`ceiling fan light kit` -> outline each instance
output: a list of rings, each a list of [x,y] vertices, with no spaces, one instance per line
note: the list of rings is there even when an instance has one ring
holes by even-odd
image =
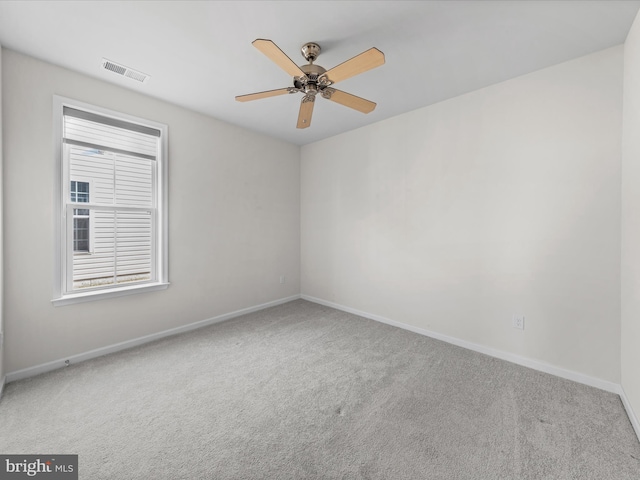
[[[298,67],[272,40],[262,39],[256,39],[252,44],[293,78],[293,86],[279,89],[254,93],[235,97],[237,101],[244,102],[286,94],[303,93],[297,124],[299,130],[310,126],[316,96],[320,94],[323,98],[364,113],[369,113],[375,109],[376,103],[336,89],[332,85],[379,66],[385,63],[384,54],[376,48],[372,48],[348,60],[329,70],[313,63],[321,53],[321,48],[318,44],[311,42],[304,44],[301,49],[302,56],[310,63]]]

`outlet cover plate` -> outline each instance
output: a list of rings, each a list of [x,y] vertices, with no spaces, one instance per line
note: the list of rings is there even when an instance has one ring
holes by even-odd
[[[512,320],[512,326],[517,329],[524,330],[525,323],[525,319],[524,315],[518,314],[514,314]]]

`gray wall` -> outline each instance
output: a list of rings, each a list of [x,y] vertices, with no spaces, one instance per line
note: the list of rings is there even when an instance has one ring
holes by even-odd
[[[299,148],[187,110],[5,49],[3,55],[5,198],[5,329],[10,342],[6,345],[5,371],[12,372],[135,338],[299,294]],[[53,179],[52,95],[64,96],[169,125],[169,272],[171,285],[167,290],[60,307],[51,306],[53,269]],[[279,283],[280,274],[287,276],[284,285]]]
[[[623,140],[622,157],[622,337],[621,363],[622,367],[622,386],[637,418],[640,418],[640,13],[636,18],[625,43]]]
[[[420,328],[618,384],[620,379],[620,179],[623,48],[618,46],[302,147],[301,210],[302,294]],[[513,313],[525,314],[525,331],[516,330],[510,325]]]

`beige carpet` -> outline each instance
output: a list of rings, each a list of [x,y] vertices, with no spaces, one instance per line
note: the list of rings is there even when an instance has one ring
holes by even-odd
[[[80,479],[598,479],[640,479],[640,447],[618,396],[329,308],[300,300],[209,327],[7,385],[0,406],[0,453],[79,454]]]

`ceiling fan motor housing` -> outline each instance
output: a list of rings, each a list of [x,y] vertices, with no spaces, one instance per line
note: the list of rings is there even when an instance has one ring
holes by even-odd
[[[329,83],[326,78],[321,76],[327,71],[319,65],[310,64],[299,67],[305,73],[305,77],[294,77],[293,83],[295,88],[304,91],[305,93],[313,95],[323,88],[329,85]]]

